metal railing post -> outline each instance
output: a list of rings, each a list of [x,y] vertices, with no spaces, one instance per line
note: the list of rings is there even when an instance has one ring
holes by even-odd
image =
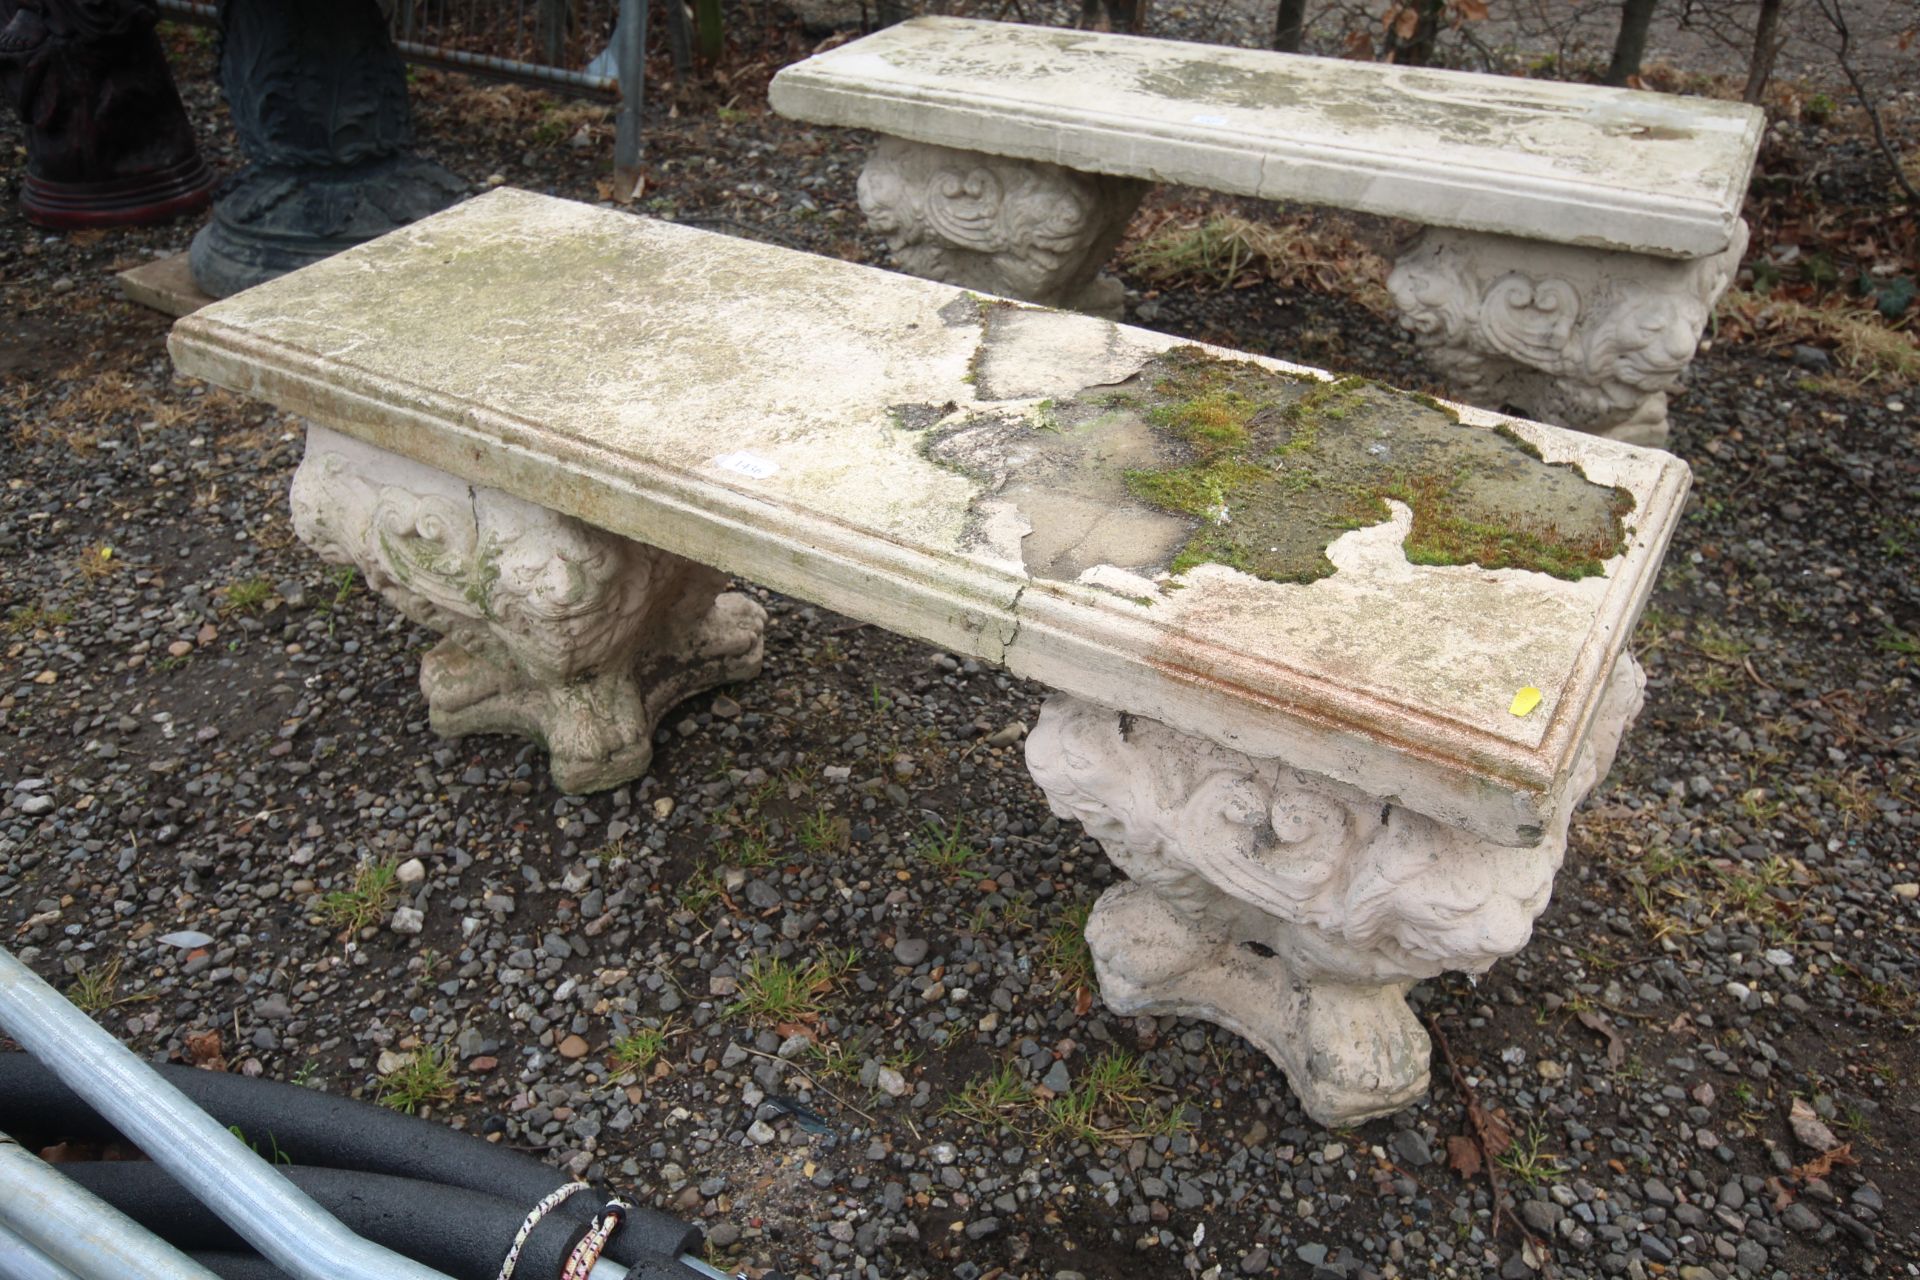
[[[276,1266],[295,1280],[447,1280],[442,1274],[354,1234],[102,1028],[72,1006],[7,949],[0,946],[0,1028],[58,1076],[63,1083]]]
[[[76,1185],[5,1135],[0,1137],[0,1228],[80,1280],[217,1280],[214,1274],[86,1189]]]
[[[617,123],[614,164],[614,196],[620,203],[629,203],[638,196],[644,179],[642,119],[645,82],[645,57],[648,11],[648,0],[621,0],[620,16],[617,26],[617,58],[621,92],[621,102]]]
[[[0,1280],[79,1280],[72,1272],[61,1266],[27,1241],[0,1226]]]

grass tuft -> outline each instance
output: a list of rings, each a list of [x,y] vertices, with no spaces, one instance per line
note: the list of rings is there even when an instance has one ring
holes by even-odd
[[[327,893],[320,901],[320,912],[329,923],[354,932],[381,919],[397,893],[397,862],[388,859],[378,862],[362,862],[355,870],[352,882],[348,888]]]
[[[1219,214],[1203,217],[1166,217],[1122,248],[1126,268],[1144,281],[1158,286],[1224,289],[1262,283],[1342,296],[1384,319],[1395,314],[1385,283],[1388,269],[1385,260],[1336,227],[1316,225],[1317,219],[1307,215],[1280,222],[1258,222],[1232,215]]]
[[[1801,301],[1740,290],[1730,290],[1721,301],[1720,316],[1723,324],[1729,321],[1763,347],[1779,348],[1799,344],[1830,349],[1840,367],[1862,381],[1912,382],[1920,379],[1920,344],[1913,335],[1888,326],[1870,309],[1835,298],[1829,305],[1815,306]]]
[[[7,632],[14,635],[24,635],[40,630],[52,630],[70,623],[75,616],[71,608],[63,606],[48,607],[40,604],[16,607],[8,612],[5,625]]]
[[[447,1046],[428,1045],[418,1050],[407,1063],[382,1080],[378,1088],[377,1101],[382,1105],[410,1115],[435,1102],[451,1101],[456,1094],[452,1070],[453,1051]]]
[[[1068,989],[1092,989],[1096,975],[1090,948],[1084,935],[1091,910],[1091,904],[1082,903],[1068,907],[1049,931],[1043,950],[1043,963],[1058,976],[1061,987]]]
[[[631,1073],[637,1076],[644,1076],[659,1058],[671,1033],[669,1026],[638,1028],[614,1042],[610,1056],[611,1063],[616,1073]]]
[[[930,821],[923,829],[920,839],[913,846],[914,855],[946,876],[979,879],[980,873],[970,869],[969,865],[977,855],[977,851],[965,838],[963,824],[957,822],[946,827]]]
[[[825,999],[855,966],[859,955],[852,949],[820,956],[802,965],[770,955],[753,956],[739,978],[738,997],[726,1012],[744,1014],[753,1022],[768,1024],[812,1022],[821,1016]]]
[[[76,975],[67,992],[67,998],[77,1008],[88,1013],[96,1013],[127,1003],[155,998],[149,995],[120,996],[118,990],[123,964],[122,957],[113,957]]]
[[[272,586],[265,577],[255,577],[233,583],[225,589],[225,608],[228,613],[255,613],[264,607],[272,595]]]
[[[1007,1062],[991,1074],[973,1077],[942,1108],[943,1113],[983,1127],[1014,1130],[1033,1104],[1032,1089],[1013,1062]]]

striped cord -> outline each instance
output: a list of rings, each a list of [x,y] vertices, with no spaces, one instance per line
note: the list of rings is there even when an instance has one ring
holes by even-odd
[[[497,1280],[511,1280],[526,1242],[535,1227],[548,1213],[573,1195],[591,1189],[585,1182],[572,1182],[558,1188],[539,1201],[529,1212],[519,1229],[503,1261]]]
[[[623,1200],[610,1199],[589,1230],[576,1245],[563,1270],[561,1280],[587,1280],[604,1249],[632,1206]]]

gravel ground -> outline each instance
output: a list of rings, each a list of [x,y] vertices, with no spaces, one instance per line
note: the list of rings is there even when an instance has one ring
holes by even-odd
[[[441,742],[428,732],[414,674],[429,637],[293,541],[284,496],[300,448],[296,423],[171,375],[161,318],[118,301],[110,272],[184,247],[191,227],[46,237],[9,212],[0,224],[0,938],[140,1050],[400,1102],[626,1188],[706,1226],[716,1261],[813,1277],[1419,1276],[1838,1277],[1920,1274],[1920,1170],[1913,1034],[1920,1025],[1920,735],[1913,684],[1920,645],[1918,387],[1833,388],[1826,352],[1712,343],[1676,411],[1675,449],[1696,464],[1697,492],[1638,640],[1650,701],[1609,783],[1576,820],[1568,865],[1531,947],[1483,980],[1427,983],[1414,1001],[1442,1042],[1431,1097],[1392,1119],[1332,1132],[1305,1120],[1273,1067],[1229,1033],[1188,1020],[1114,1017],[1090,989],[1078,922],[1115,873],[1079,829],[1049,816],[1020,759],[1041,689],[772,595],[765,674],[675,711],[646,780],[584,800],[555,793],[537,750],[500,737]],[[875,261],[851,200],[860,143],[768,117],[757,85],[810,40],[771,22],[725,98],[657,102],[649,212]],[[611,129],[600,110],[423,72],[415,90],[430,149],[465,175],[594,199]],[[1326,296],[1136,289],[1133,316],[1154,326],[1422,386],[1404,342],[1361,306]],[[235,163],[201,39],[175,35],[179,72],[212,159]],[[1473,1101],[1514,1131],[1494,1187],[1453,1160]]]

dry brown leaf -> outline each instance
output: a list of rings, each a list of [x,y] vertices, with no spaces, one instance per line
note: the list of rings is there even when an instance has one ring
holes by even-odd
[[[1455,11],[1461,20],[1470,22],[1487,20],[1489,14],[1489,10],[1485,0],[1456,0]]]
[[[1510,1148],[1513,1142],[1512,1126],[1504,1106],[1489,1113],[1476,1101],[1469,1106],[1469,1114],[1487,1158],[1496,1159]]]
[[[1835,1167],[1857,1165],[1860,1161],[1851,1153],[1851,1143],[1845,1143],[1822,1153],[1803,1164],[1792,1169],[1792,1176],[1802,1181],[1827,1177]]]
[[[1454,1134],[1447,1139],[1448,1165],[1467,1180],[1478,1175],[1483,1166],[1479,1143],[1472,1137],[1462,1134]]]
[[[188,1034],[184,1044],[187,1060],[192,1065],[206,1070],[224,1072],[228,1065],[224,1057],[220,1033],[216,1030],[208,1030]]]
[[[1581,1009],[1576,1015],[1578,1021],[1589,1029],[1603,1036],[1607,1042],[1606,1056],[1609,1067],[1617,1069],[1625,1065],[1627,1054],[1624,1039],[1608,1018],[1603,1013],[1589,1009]]]

